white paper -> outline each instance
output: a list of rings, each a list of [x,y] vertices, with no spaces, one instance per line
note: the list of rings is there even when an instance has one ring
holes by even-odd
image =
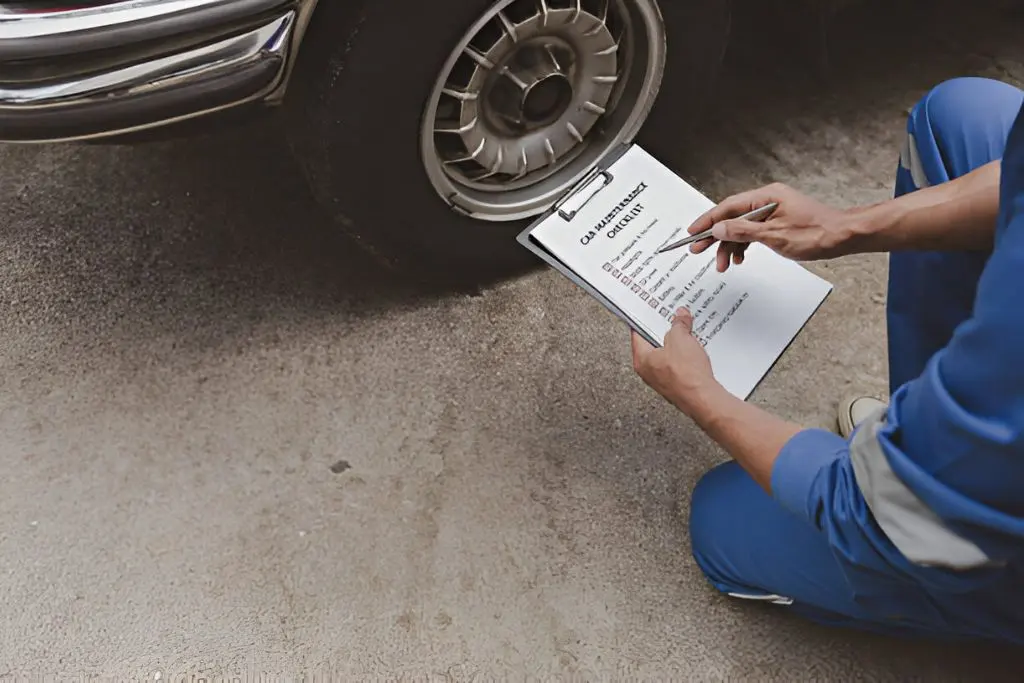
[[[715,248],[694,256],[686,246],[657,256],[655,250],[686,235],[686,227],[715,204],[639,147],[633,146],[609,169],[613,179],[568,222],[556,213],[534,228],[530,234],[563,263],[619,307],[635,324],[656,340],[663,340],[670,328],[672,315],[679,306],[686,306],[694,316],[694,333],[706,347],[716,379],[731,393],[745,400],[829,293],[832,285],[800,266],[755,243],[748,248],[744,262],[721,275],[715,269]]]

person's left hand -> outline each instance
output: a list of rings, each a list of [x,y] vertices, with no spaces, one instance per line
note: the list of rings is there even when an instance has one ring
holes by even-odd
[[[708,390],[720,386],[714,377],[711,364],[703,345],[692,334],[693,317],[687,309],[680,307],[675,316],[671,329],[665,338],[663,348],[655,348],[635,332],[632,333],[632,352],[634,369],[644,382],[684,412],[689,414],[696,400]]]

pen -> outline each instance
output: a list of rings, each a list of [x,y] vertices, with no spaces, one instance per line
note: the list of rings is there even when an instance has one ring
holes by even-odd
[[[665,246],[656,251],[655,254],[660,254],[711,237],[713,228],[694,234]],[[730,220],[738,219],[742,220],[755,221],[767,219],[778,207],[778,202],[773,202],[735,218]]]

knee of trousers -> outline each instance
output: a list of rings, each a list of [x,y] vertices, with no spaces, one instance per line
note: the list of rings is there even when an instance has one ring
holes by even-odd
[[[719,523],[724,512],[742,503],[745,494],[749,494],[748,487],[755,486],[736,462],[730,461],[713,468],[702,477],[695,488],[691,498],[690,517],[691,552],[699,568],[713,587],[718,591],[732,597],[783,605],[793,604],[792,599],[738,583],[727,568],[731,564],[728,558],[722,556],[719,547],[724,531]]]
[[[995,139],[1006,133],[1005,123],[1001,121],[1002,111],[1019,105],[1020,91],[1007,83],[982,77],[958,77],[940,83],[927,92],[912,108],[907,120],[906,133],[900,155],[900,166],[909,172],[915,186],[919,189],[938,184],[968,173],[983,162],[990,161],[991,151],[1001,148],[1005,140]]]
[[[698,482],[691,497],[689,526],[691,542],[691,551],[699,567],[717,587],[725,578],[717,567],[716,548],[719,537],[719,529],[716,520],[720,518],[722,506],[735,505],[734,482],[737,478],[742,476],[742,471],[735,462],[727,462],[717,466],[704,474]]]

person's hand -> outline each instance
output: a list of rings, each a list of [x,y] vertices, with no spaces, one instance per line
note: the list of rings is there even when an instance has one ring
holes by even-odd
[[[687,230],[691,235],[713,227],[713,238],[698,241],[691,246],[691,253],[701,253],[718,241],[717,270],[723,273],[731,264],[742,264],[747,246],[753,242],[759,242],[789,259],[805,261],[834,257],[843,254],[842,246],[849,235],[850,219],[848,213],[820,203],[783,184],[773,184],[768,186],[731,196],[698,218]],[[736,217],[773,202],[780,205],[765,222],[740,220]]]
[[[713,375],[711,363],[703,346],[692,333],[693,317],[687,309],[681,308],[676,313],[671,329],[665,338],[663,348],[655,348],[635,332],[632,333],[632,352],[634,369],[644,382],[684,412],[688,412],[703,393],[710,389],[721,388]]]

